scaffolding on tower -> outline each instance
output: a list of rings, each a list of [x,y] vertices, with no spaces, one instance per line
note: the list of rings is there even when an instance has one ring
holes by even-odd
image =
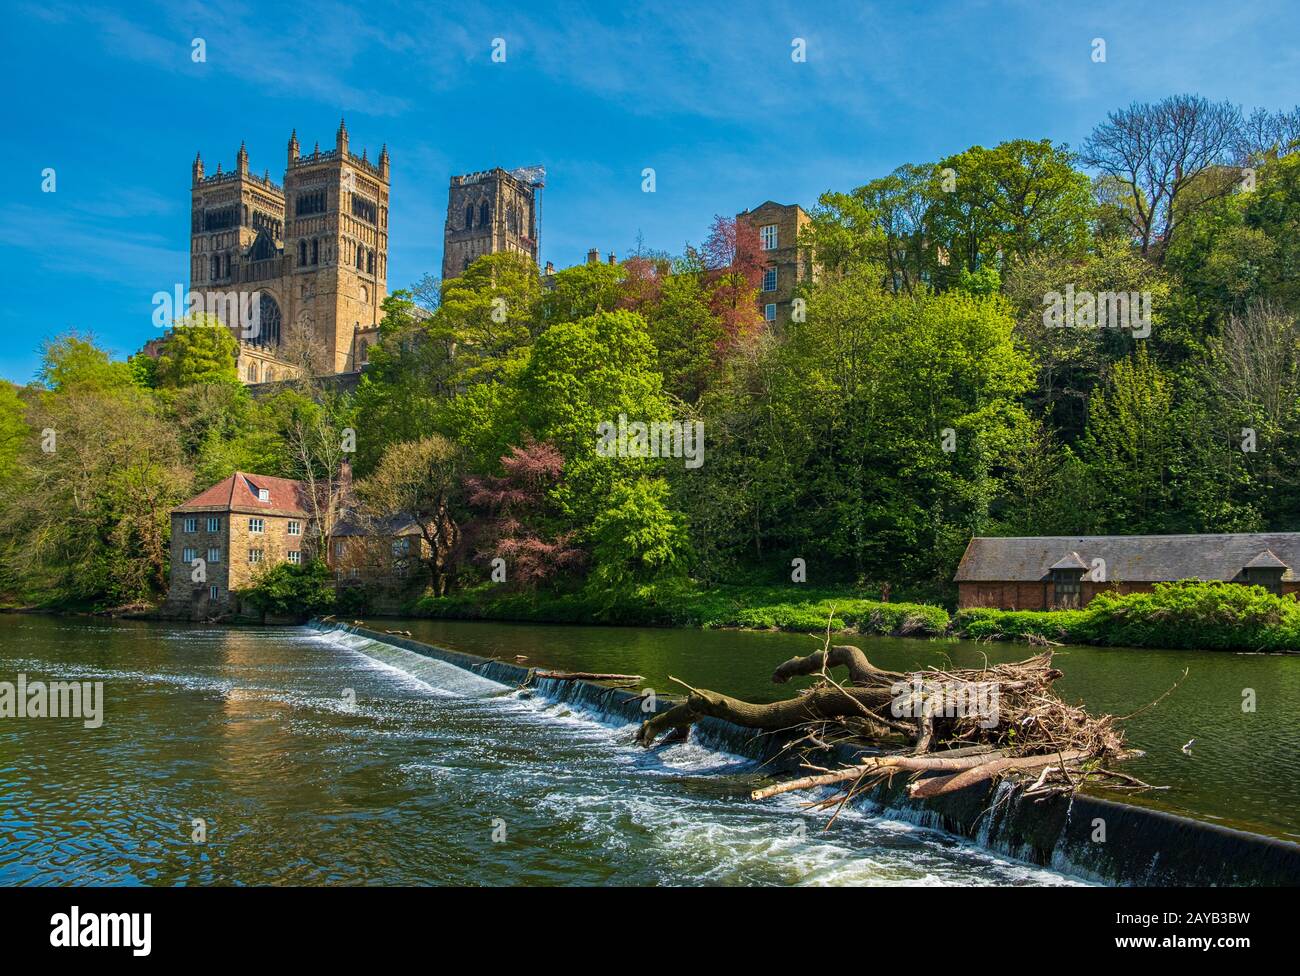
[[[534,192],[534,199],[535,217],[533,230],[534,234],[532,241],[535,252],[535,259],[539,267],[541,266],[540,243],[540,229],[542,213],[542,190],[545,186],[546,176],[545,166],[540,165],[520,167],[510,171],[510,175],[517,180],[529,186]]]

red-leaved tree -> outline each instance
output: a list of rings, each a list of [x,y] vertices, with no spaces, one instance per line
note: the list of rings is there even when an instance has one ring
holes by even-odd
[[[762,251],[757,228],[747,221],[716,215],[709,234],[701,248],[706,281],[710,291],[709,308],[718,319],[722,330],[717,353],[724,355],[759,333],[766,324],[757,304],[758,289],[768,261]]]
[[[579,568],[585,560],[585,552],[572,544],[573,532],[560,532],[548,537],[546,532],[548,492],[561,480],[565,458],[551,443],[529,441],[521,446],[513,446],[500,460],[504,475],[466,478],[467,502],[483,515],[483,521],[476,527],[477,557],[485,563],[499,557],[506,562],[506,582],[527,590],[564,572]]]

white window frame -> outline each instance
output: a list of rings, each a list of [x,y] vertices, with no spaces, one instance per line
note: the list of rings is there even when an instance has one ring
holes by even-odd
[[[301,536],[301,523],[298,521],[290,520],[287,524],[287,535],[292,536]]]
[[[197,550],[193,547],[184,547],[182,553],[182,562],[187,565],[192,563],[197,556]]]
[[[766,303],[764,310],[764,314],[766,322],[775,322],[776,318],[776,309],[777,307],[775,303]]]
[[[287,553],[288,561],[290,564],[297,565],[301,565],[301,550],[292,550]]]
[[[336,557],[341,557],[344,555],[345,547],[344,541],[341,539],[335,540],[335,548],[334,552]]]
[[[209,596],[211,601],[215,601],[219,599],[220,593],[219,585],[214,584],[210,586]]]
[[[765,269],[763,275],[762,292],[776,292],[778,285],[778,272],[777,267],[773,266]],[[769,275],[771,283],[769,287]]]
[[[264,554],[264,550],[250,548],[248,551],[248,560],[249,564],[257,564],[263,561]]]
[[[207,532],[216,532],[220,531],[220,517],[207,517]]]
[[[193,534],[197,531],[198,517],[186,517],[183,521],[183,532],[187,534]]]
[[[761,249],[765,251],[769,251],[778,249],[778,242],[779,238],[778,225],[772,224],[770,225],[765,225],[760,228],[760,239]]]
[[[221,563],[221,551],[220,547],[209,547],[207,554],[207,562],[211,564]]]
[[[249,517],[249,534],[264,534],[265,528],[265,524],[264,519],[255,517]]]

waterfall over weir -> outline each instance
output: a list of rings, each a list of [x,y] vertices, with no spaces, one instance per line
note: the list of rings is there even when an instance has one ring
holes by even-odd
[[[1167,886],[1300,884],[1300,846],[1163,812],[1088,796],[1028,800],[1005,781],[995,787],[979,786],[928,801],[914,802],[904,792],[905,777],[897,777],[892,785],[883,786],[854,800],[858,808],[958,836],[993,851],[1068,874],[1111,884]],[[492,695],[525,682],[529,668],[436,647],[407,638],[334,623],[314,622],[310,626],[345,642],[354,639],[377,643],[387,651],[366,650],[373,657],[435,687],[470,696]],[[587,682],[535,679],[530,685],[537,696],[610,721],[635,724],[645,718],[640,694]],[[697,723],[691,737],[702,746],[767,764],[772,772],[793,772],[788,759],[780,756],[784,738],[710,718]],[[857,750],[840,746],[827,763],[851,763],[862,754]],[[661,712],[673,703],[659,700],[654,709]]]

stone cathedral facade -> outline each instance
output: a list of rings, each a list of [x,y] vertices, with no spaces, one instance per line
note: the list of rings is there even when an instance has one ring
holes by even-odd
[[[203,293],[234,293],[256,297],[258,311],[256,335],[240,336],[239,375],[246,384],[291,378],[308,363],[315,374],[356,372],[366,363],[368,347],[377,341],[382,302],[386,295],[390,159],[385,145],[376,161],[351,153],[346,123],[339,123],[334,149],[303,154],[295,131],[289,141],[283,186],[250,172],[248,150],[241,144],[233,171],[206,175],[202,159],[196,155],[192,172],[191,291]]]

